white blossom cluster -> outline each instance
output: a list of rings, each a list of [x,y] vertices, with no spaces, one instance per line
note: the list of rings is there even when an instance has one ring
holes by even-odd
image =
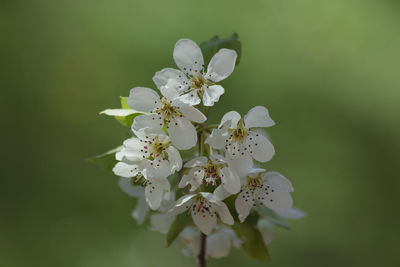
[[[275,122],[270,118],[267,108],[260,106],[253,107],[243,118],[236,110],[226,113],[217,127],[207,127],[207,111],[218,102],[225,91],[223,87],[217,83],[228,77],[234,70],[237,54],[234,50],[222,48],[212,57],[206,69],[200,47],[190,39],[181,39],[175,45],[173,55],[175,62],[179,69],[167,68],[157,72],[153,78],[154,83],[161,94],[150,88],[138,87],[131,89],[127,103],[133,111],[115,112],[111,115],[126,116],[134,112],[142,114],[135,117],[131,129],[134,136],[124,141],[122,147],[116,154],[117,163],[113,169],[114,173],[121,177],[120,186],[125,192],[138,200],[137,206],[132,215],[139,224],[143,223],[151,210],[150,222],[152,229],[166,234],[178,215],[183,213],[192,217],[192,222],[180,233],[180,238],[185,245],[184,254],[190,256],[197,256],[200,249],[200,233],[207,235],[206,256],[217,258],[226,256],[232,246],[239,247],[242,242],[230,227],[235,223],[243,223],[257,206],[265,206],[286,218],[299,218],[303,216],[301,212],[292,208],[293,201],[290,193],[294,190],[290,181],[279,173],[266,171],[256,167],[257,162],[268,162],[275,154],[274,146],[260,129],[273,126]],[[266,219],[260,219],[257,224],[266,244],[272,240],[273,232],[273,224]],[[190,160],[182,160],[180,151],[192,149],[195,145],[199,148]],[[232,207],[227,208],[226,198],[233,198]],[[172,176],[179,178],[175,185],[171,180]],[[232,208],[238,215],[232,216]]]

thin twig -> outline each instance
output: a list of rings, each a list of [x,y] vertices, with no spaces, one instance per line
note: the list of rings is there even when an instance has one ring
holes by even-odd
[[[206,267],[206,262],[205,258],[206,250],[206,235],[203,233],[201,233],[201,243],[200,252],[198,257],[199,261],[199,266],[202,267]]]

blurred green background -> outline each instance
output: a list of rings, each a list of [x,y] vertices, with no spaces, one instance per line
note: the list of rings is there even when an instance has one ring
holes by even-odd
[[[119,106],[119,96],[127,96],[131,87],[139,86],[155,87],[151,79],[154,73],[162,68],[175,66],[172,56],[173,46],[180,37],[190,38],[199,43],[217,34],[223,38],[237,31],[243,44],[242,62],[232,75],[222,83],[227,91],[212,113],[211,121],[217,122],[225,112],[235,109],[243,114],[256,105],[266,105],[277,125],[268,130],[278,154],[265,167],[279,171],[293,181],[295,205],[309,213],[306,219],[293,222],[291,231],[278,229],[270,250],[273,260],[270,264],[255,261],[235,248],[227,259],[209,261],[212,266],[400,266],[399,226],[400,120],[400,50],[400,5],[398,1],[371,0],[357,1],[353,0],[185,1],[82,0],[78,1],[23,0],[0,2],[1,40],[1,63],[2,155],[0,237],[0,266],[195,266],[195,260],[182,256],[180,241],[166,250],[164,236],[137,225],[129,215],[134,206],[132,199],[119,190],[116,177],[84,160],[119,145],[127,135],[127,130],[110,117],[97,115],[101,110]]]

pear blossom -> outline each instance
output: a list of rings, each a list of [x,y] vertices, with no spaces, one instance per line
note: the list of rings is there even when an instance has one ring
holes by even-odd
[[[220,258],[228,256],[232,245],[237,248],[241,246],[241,241],[236,235],[233,230],[227,227],[218,225],[213,233],[207,237],[206,242],[206,248],[205,257]],[[185,256],[196,257],[200,254],[201,232],[194,228],[189,226],[182,231],[179,236],[180,240],[184,243],[185,247],[181,250]]]
[[[234,221],[232,216],[229,211],[225,203],[221,201],[217,198],[211,193],[203,192],[195,194],[188,194],[183,196],[177,201],[175,205],[170,212],[175,215],[180,214],[188,210],[190,211],[194,223],[204,234],[209,235],[217,223],[216,213],[217,215],[217,212],[222,222],[229,225],[233,225]]]
[[[166,68],[156,73],[153,80],[159,89],[167,88],[171,88],[175,90],[179,93],[178,99],[187,104],[194,105],[198,105],[203,100],[204,106],[213,106],[224,92],[224,88],[216,83],[228,77],[233,72],[237,58],[237,54],[235,50],[225,48],[221,49],[213,56],[208,65],[207,72],[204,71],[204,59],[200,47],[194,41],[187,39],[180,39],[175,45],[173,55],[176,64],[180,70],[170,68]]]
[[[174,100],[174,95],[177,95],[177,92],[169,88],[164,88],[161,92],[164,97],[160,97],[153,89],[141,87],[137,87],[132,89],[131,89],[129,97],[127,101],[128,105],[133,109],[147,113],[136,117],[135,118],[131,129],[135,131],[145,128],[162,129],[165,123],[167,123],[168,132],[172,142],[178,149],[186,150],[194,146],[197,141],[197,133],[195,128],[191,122],[202,123],[206,120],[206,116],[196,108],[184,103],[177,99]]]
[[[211,134],[204,143],[206,143],[217,149],[225,149],[227,153],[227,157],[233,160],[238,169],[249,169],[252,165],[252,158],[258,161],[263,162],[269,161],[275,153],[274,147],[268,139],[261,133],[253,129],[256,127],[269,127],[275,124],[273,120],[270,117],[266,108],[262,106],[256,106],[249,111],[243,119],[238,112],[234,111],[229,112],[224,115],[218,128],[213,130]]]
[[[169,137],[163,132],[163,131],[146,128],[138,131],[134,131],[137,137],[129,138],[123,142],[123,147],[120,151],[116,153],[116,159],[121,162],[116,164],[113,170],[116,175],[127,177],[133,177],[146,171],[146,177],[166,177],[175,172],[180,170],[182,166],[182,160],[178,150],[172,145]]]
[[[240,179],[238,175],[229,165],[227,160],[223,156],[215,154],[208,157],[198,157],[191,160],[183,166],[187,168],[192,168],[188,174],[184,174],[178,186],[182,188],[189,184],[191,185],[191,191],[195,190],[202,184],[208,184],[212,186],[222,186],[227,192],[231,194],[235,194],[239,192],[240,188]]]
[[[158,210],[158,212],[154,213],[150,216],[150,225],[151,225],[150,229],[154,231],[157,231],[161,233],[166,234],[169,230],[176,217],[168,211],[174,206],[175,202],[175,193],[171,191],[170,196],[168,200],[164,199],[161,203],[160,207]]]
[[[279,213],[286,211],[292,207],[293,201],[290,192],[293,192],[294,190],[290,181],[279,173],[277,172],[268,172],[263,174],[262,172],[250,172],[246,178],[246,182],[242,187],[241,191],[235,201],[235,208],[239,215],[239,220],[243,222],[250,212],[253,206],[259,205],[263,205]]]

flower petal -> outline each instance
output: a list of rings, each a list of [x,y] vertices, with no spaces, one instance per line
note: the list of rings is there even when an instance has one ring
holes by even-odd
[[[202,210],[198,211],[197,207],[192,209],[191,208],[191,212],[194,224],[200,229],[200,231],[207,235],[211,234],[211,233],[213,229],[216,225],[216,215],[206,211],[202,212]]]
[[[225,203],[221,201],[222,202],[213,203],[212,206],[215,209],[219,216],[222,222],[229,225],[233,225],[234,224],[234,220],[231,214],[230,213],[228,208]]]
[[[199,123],[203,123],[207,119],[205,115],[200,111],[196,108],[190,105],[182,103],[181,101],[177,100],[178,101],[173,101],[172,104],[173,105],[178,107],[180,112],[184,115],[184,117],[191,121]]]
[[[269,221],[265,219],[259,219],[257,223],[257,227],[261,233],[265,244],[268,245],[271,243],[274,238],[274,224]]]
[[[293,200],[289,192],[284,192],[276,191],[270,188],[268,191],[268,194],[264,191],[258,189],[256,194],[260,197],[260,202],[261,200],[262,204],[277,212],[278,213],[284,212],[291,208],[293,204]]]
[[[157,114],[145,114],[135,117],[135,118],[132,125],[132,130],[137,131],[141,129],[146,127],[156,129],[162,129],[163,125],[164,125],[164,121],[163,117]]]
[[[229,164],[228,164],[231,168],[235,170],[239,177],[245,177],[252,168],[253,166],[253,161],[252,157],[248,154],[244,154],[246,155],[241,155],[237,157],[231,157],[229,160]]]
[[[198,95],[197,90],[193,90],[188,93],[181,95],[178,99],[182,102],[186,104],[194,106],[199,104],[201,101],[201,100]]]
[[[207,71],[206,78],[215,82],[218,82],[228,77],[233,71],[235,66],[237,55],[237,54],[235,50],[223,48],[218,51],[212,58],[209,63]]]
[[[119,186],[122,190],[123,191],[130,196],[137,198],[144,197],[144,188],[140,186],[133,186],[131,183],[131,179],[124,178],[120,178],[119,181]]]
[[[220,258],[228,256],[229,253],[231,248],[231,237],[224,232],[220,230],[218,230],[207,238],[206,241],[206,246],[207,256],[209,256],[213,258]]]
[[[175,147],[171,146],[170,146],[166,148],[166,152],[168,153],[168,159],[170,166],[172,174],[173,173],[180,170],[182,167],[182,160],[179,152]]]
[[[170,120],[168,131],[172,142],[175,147],[181,150],[184,150],[189,149],[195,145],[196,145],[197,139],[197,133],[194,127],[190,121],[187,118],[183,117],[177,117]]]
[[[203,68],[204,62],[202,53],[200,48],[194,41],[187,39],[180,39],[175,45],[173,55],[175,62],[180,69],[186,74],[195,75],[200,73]]]
[[[283,218],[292,219],[300,219],[305,217],[306,215],[307,214],[303,211],[299,209],[295,208],[291,208],[283,212],[279,213],[278,215]]]
[[[132,217],[136,220],[139,225],[143,224],[143,223],[146,218],[149,211],[149,207],[146,202],[144,198],[139,198],[135,210],[133,210],[132,215]]]
[[[216,199],[221,200],[221,201],[230,196],[231,194],[226,191],[222,185],[220,185],[214,190],[213,195],[214,195]]]
[[[202,166],[206,165],[208,160],[207,157],[199,157],[195,158],[191,160],[186,163],[185,163],[184,167],[186,168],[190,168]]]
[[[223,117],[219,126],[219,128],[223,127],[228,121],[230,122],[228,125],[229,128],[236,128],[239,121],[241,117],[239,113],[235,111],[231,111],[227,113],[223,116]]]
[[[177,89],[178,89],[180,85],[179,84],[176,80],[170,79],[166,85],[165,86],[161,86],[160,89],[161,94],[167,99],[169,100],[173,100],[179,97],[179,93]]]
[[[222,86],[218,85],[214,85],[210,86],[205,86],[204,89],[203,102],[204,106],[213,106],[214,104],[214,103],[218,102],[221,95],[224,94],[224,89]]]
[[[148,88],[142,87],[136,87],[130,90],[130,94],[128,98],[127,103],[132,109],[139,111],[146,112],[150,112],[156,108],[161,106],[161,103],[159,95],[153,90]]]
[[[211,145],[213,148],[218,149],[222,149],[225,145],[226,141],[229,136],[229,133],[227,129],[223,128],[224,129],[213,129],[212,133],[207,138],[205,142],[207,144]]]
[[[139,165],[135,164],[130,164],[123,162],[119,162],[114,166],[113,171],[115,175],[127,178],[133,177],[137,175],[141,170],[140,171]]]
[[[262,106],[257,106],[253,108],[245,115],[244,120],[245,125],[247,128],[258,127],[269,127],[275,125],[275,123],[270,117],[267,108],[266,108]]]
[[[239,215],[239,218],[240,222],[243,222],[249,214],[254,203],[254,200],[251,192],[247,189],[245,189],[238,195],[235,201],[235,208]]]
[[[138,112],[132,109],[107,109],[105,110],[100,112],[100,114],[103,114],[111,116],[116,116],[123,117],[128,116],[135,113],[139,113]]]
[[[281,174],[277,172],[271,171],[263,175],[263,180],[270,186],[274,189],[278,191],[285,192],[294,192],[294,189],[290,181],[285,177]]]
[[[170,185],[169,181],[164,177],[160,177],[159,179],[158,177],[156,178],[149,179],[147,186],[145,188],[145,193],[146,201],[150,208],[154,210],[158,209],[164,197],[164,193],[169,195]]]
[[[235,194],[239,192],[240,190],[240,186],[241,186],[239,177],[237,173],[233,170],[231,168],[225,167],[221,169],[221,178],[222,184],[224,188],[228,193]]]
[[[172,215],[167,213],[155,213],[150,216],[150,218],[151,230],[160,232],[161,233],[166,234],[169,230],[171,226],[175,219],[175,216]]]
[[[159,90],[162,86],[166,86],[169,80],[171,79],[176,81],[178,86],[178,88],[175,88],[179,91],[182,90],[186,90],[188,86],[188,80],[185,74],[179,70],[178,70],[171,68],[165,68],[160,71],[156,72],[155,77],[154,75],[153,80]]]
[[[184,212],[185,211],[191,206],[193,199],[196,195],[197,194],[187,194],[178,199],[175,204],[170,210],[169,212],[174,215],[177,215]]]
[[[271,160],[275,153],[274,147],[270,141],[264,136],[261,134],[250,131],[248,136],[246,137],[245,142],[245,146],[249,148],[252,156],[255,160],[262,162],[266,162],[270,160]]]

